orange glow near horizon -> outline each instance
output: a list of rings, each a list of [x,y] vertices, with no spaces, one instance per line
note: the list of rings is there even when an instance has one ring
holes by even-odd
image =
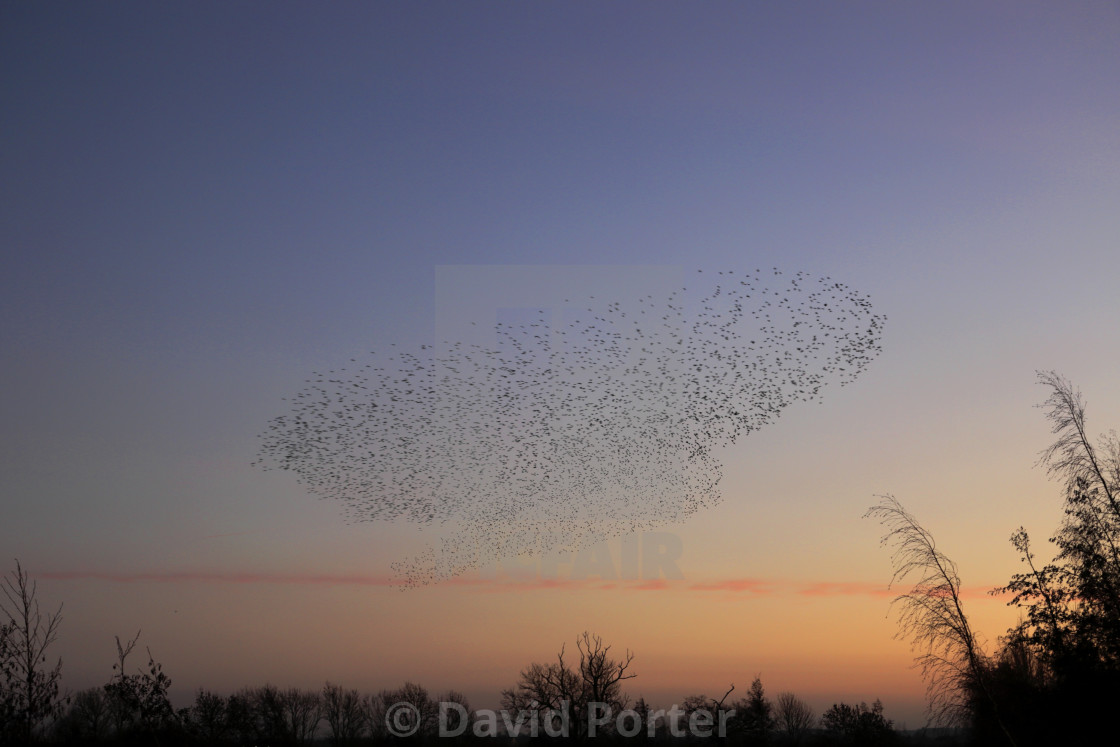
[[[757,674],[771,694],[790,690],[813,702],[844,697],[857,701],[881,698],[912,724],[918,720],[924,689],[905,641],[892,640],[898,628],[887,612],[895,592],[870,582],[820,583],[754,579],[603,583],[595,579],[534,584],[497,579],[464,578],[458,583],[400,592],[378,577],[246,574],[91,574],[55,571],[37,575],[66,601],[68,614],[84,621],[81,637],[65,639],[62,647],[75,689],[100,683],[106,675],[84,652],[103,649],[98,665],[109,661],[112,635],[124,635],[105,618],[90,620],[85,606],[104,594],[119,598],[118,615],[143,622],[144,640],[173,675],[181,698],[201,687],[225,692],[266,683],[318,688],[327,679],[372,692],[416,680],[435,693],[454,688],[468,693],[475,707],[498,707],[501,689],[512,686],[525,665],[553,660],[563,644],[573,656],[575,638],[582,630],[570,630],[570,620],[581,619],[616,652],[633,651],[637,676],[626,691],[665,707],[694,693],[721,694],[732,682],[743,691]],[[1002,601],[970,587],[964,596],[973,625],[993,639],[1015,620]],[[169,584],[177,587],[175,609],[151,607],[147,590]],[[398,610],[391,619],[379,612],[389,604]],[[269,619],[284,621],[273,634]],[[448,629],[449,614],[460,622]],[[293,630],[301,644],[291,645]]]

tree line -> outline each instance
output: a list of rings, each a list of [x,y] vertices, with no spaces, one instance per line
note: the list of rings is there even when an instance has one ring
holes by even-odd
[[[454,690],[434,695],[416,683],[365,694],[328,681],[320,690],[281,688],[269,684],[224,695],[199,688],[191,706],[175,709],[167,694],[172,681],[148,648],[146,665],[130,668],[129,662],[139,642],[140,632],[128,640],[116,639],[117,659],[107,684],[68,694],[61,691],[61,659],[49,664],[45,651],[57,637],[62,610],[45,616],[39,612],[35,583],[19,564],[3,583],[10,594],[2,610],[10,617],[0,630],[0,744],[245,745],[372,744],[404,740],[443,743],[448,735],[461,742],[516,736],[516,741],[535,741],[548,733],[528,732],[529,717],[570,724],[562,736],[569,741],[586,741],[589,708],[606,706],[606,713],[625,714],[600,728],[596,737],[645,741],[690,740],[699,735],[686,727],[700,714],[727,725],[726,738],[745,745],[894,744],[897,738],[891,721],[882,717],[883,704],[836,704],[818,719],[806,703],[788,691],[771,702],[757,676],[742,699],[728,700],[734,686],[718,701],[703,695],[688,696],[679,708],[655,711],[643,697],[633,700],[622,691],[622,683],[636,676],[630,670],[633,652],[616,659],[601,637],[585,632],[575,640],[579,661],[565,662],[565,646],[553,662],[532,664],[522,670],[515,685],[502,693],[503,717],[497,718],[494,711],[473,711],[464,695]],[[627,732],[626,717],[641,726]]]

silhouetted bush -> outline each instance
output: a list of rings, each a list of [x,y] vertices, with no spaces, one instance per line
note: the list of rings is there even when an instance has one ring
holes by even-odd
[[[898,737],[894,731],[892,721],[883,717],[883,704],[878,699],[869,708],[865,702],[854,706],[843,703],[835,704],[822,715],[821,723],[828,735],[836,744],[870,746],[898,744]]]

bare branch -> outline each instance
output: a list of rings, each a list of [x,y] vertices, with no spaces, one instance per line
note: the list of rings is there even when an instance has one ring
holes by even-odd
[[[1079,480],[1086,483],[1088,488],[1101,490],[1115,518],[1120,518],[1120,504],[1117,499],[1115,476],[1107,474],[1107,468],[1099,457],[1086,431],[1085,422],[1085,406],[1080,392],[1066,379],[1053,371],[1043,372],[1039,371],[1038,376],[1039,382],[1051,388],[1051,394],[1042,406],[1052,424],[1052,432],[1059,438],[1042,452],[1040,462],[1047,467],[1048,473],[1057,473],[1066,476],[1067,490],[1072,491],[1077,488]],[[1116,450],[1115,439],[1104,441],[1105,450]]]
[[[729,689],[721,699],[717,703],[713,698],[714,710],[717,712],[721,711],[724,703],[726,699],[731,693],[735,688],[734,684],[732,683]]]
[[[917,580],[908,592],[899,595],[891,603],[898,606],[899,637],[911,639],[912,646],[918,653],[916,663],[926,681],[930,715],[933,720],[945,723],[963,723],[970,713],[970,695],[979,690],[995,705],[986,684],[986,658],[966,617],[960,596],[961,583],[956,565],[938,549],[932,536],[892,495],[881,496],[881,502],[868,510],[864,517],[877,518],[888,530],[880,543],[893,546],[892,559],[894,569],[891,585],[916,576]],[[1004,732],[1010,742],[1015,743],[1004,727]]]
[[[16,568],[0,585],[3,597],[0,601],[0,616],[9,618],[5,630],[5,660],[0,662],[0,672],[6,682],[0,683],[0,689],[7,689],[14,697],[18,730],[23,741],[30,741],[35,730],[58,711],[61,705],[59,694],[62,662],[60,658],[52,669],[46,669],[47,650],[57,639],[62,619],[62,604],[54,614],[43,615],[40,609],[36,584],[16,559]]]

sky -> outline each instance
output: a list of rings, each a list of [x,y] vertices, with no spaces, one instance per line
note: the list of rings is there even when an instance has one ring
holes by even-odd
[[[923,685],[890,612],[891,557],[866,509],[889,492],[913,512],[959,567],[971,619],[992,646],[1018,614],[985,593],[1019,570],[1008,537],[1022,524],[1042,552],[1061,514],[1060,492],[1035,461],[1051,439],[1035,371],[1056,369],[1084,391],[1091,431],[1120,427],[1120,296],[1115,289],[1120,262],[1120,7],[1115,2],[779,3],[147,3],[6,3],[0,10],[0,300],[1,564],[30,570],[45,606],[66,605],[57,651],[72,691],[109,680],[117,637],[142,633],[183,705],[199,686],[223,692],[266,683],[318,688],[327,679],[371,692],[415,680],[433,692],[460,689],[476,707],[492,707],[528,663],[548,660],[585,629],[635,656],[629,693],[666,707],[690,694],[745,690],[757,674],[771,694],[790,689],[822,711],[833,702],[883,699],[887,716],[912,727],[923,724]],[[679,578],[605,580],[574,568],[476,569],[445,583],[404,591],[392,585],[392,564],[426,540],[406,521],[348,522],[342,504],[313,496],[290,472],[255,468],[263,433],[310,378],[378,351],[444,343],[478,318],[482,345],[494,322],[571,297],[656,294],[677,278],[761,268],[832,278],[867,296],[885,320],[881,353],[851,385],[833,386],[719,452],[722,502],[650,537],[674,543]],[[619,540],[593,568],[623,567]]]

